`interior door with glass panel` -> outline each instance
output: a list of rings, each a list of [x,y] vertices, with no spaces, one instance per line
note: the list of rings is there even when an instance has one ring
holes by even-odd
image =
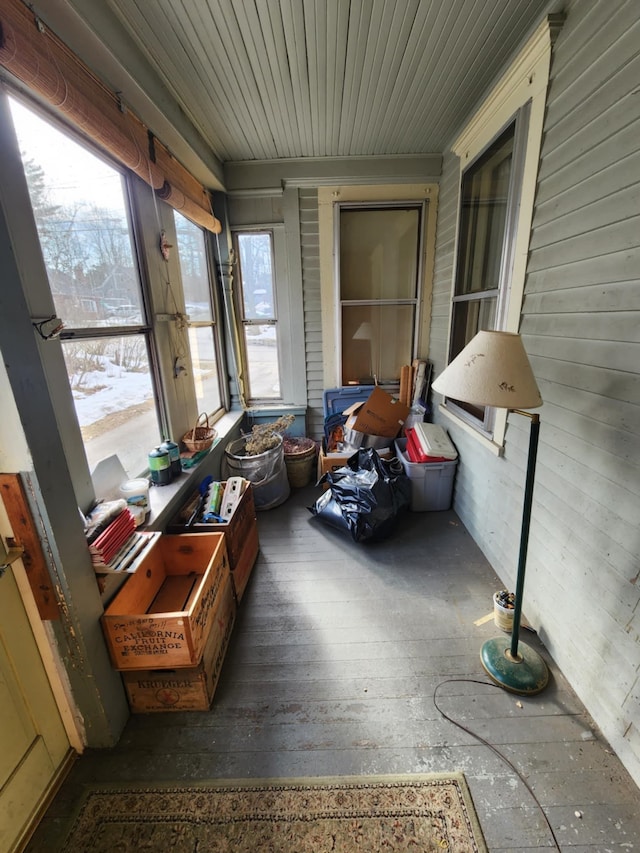
[[[341,310],[341,369],[342,385],[356,385],[398,383],[401,367],[412,362],[415,352],[419,283],[421,279],[422,238],[424,214],[423,204],[421,205],[341,206],[339,218],[339,291]]]

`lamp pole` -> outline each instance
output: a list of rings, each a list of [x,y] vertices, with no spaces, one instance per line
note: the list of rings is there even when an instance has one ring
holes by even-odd
[[[528,417],[531,421],[527,469],[525,485],[521,533],[515,594],[512,638],[510,652],[513,659],[518,659],[518,645],[524,587],[526,561],[528,546],[536,463],[539,431],[540,427],[540,418],[538,414],[515,409],[512,412]]]
[[[548,683],[548,670],[545,663],[538,653],[525,644],[519,644],[519,637],[529,535],[540,423],[539,414],[512,408],[511,411],[529,418],[531,422],[523,507],[521,534],[514,605],[513,625],[510,646],[505,645],[505,638],[495,638],[484,643],[481,650],[481,661],[488,675],[497,683],[506,689],[519,694],[530,695],[540,692]]]

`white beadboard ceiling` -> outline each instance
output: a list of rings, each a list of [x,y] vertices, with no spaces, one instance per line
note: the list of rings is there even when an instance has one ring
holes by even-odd
[[[291,158],[405,155],[442,152],[511,54],[550,8],[549,0],[68,0],[75,11],[107,45],[111,53],[153,98],[153,86],[172,97],[220,163]]]

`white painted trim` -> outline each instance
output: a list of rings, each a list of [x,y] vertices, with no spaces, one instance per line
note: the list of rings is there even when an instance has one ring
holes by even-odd
[[[459,135],[452,144],[451,149],[460,159],[460,180],[464,170],[490,143],[526,103],[530,101],[530,113],[518,212],[506,317],[501,329],[518,333],[520,321],[535,195],[541,148],[553,43],[559,24],[557,16],[548,16],[540,25]],[[497,409],[495,416],[492,441],[441,404],[440,410],[480,441],[499,448],[503,447],[507,421],[506,412]],[[459,216],[453,256],[457,259]],[[451,288],[453,296],[456,270],[455,264]],[[450,318],[448,336],[452,334]]]
[[[492,453],[497,456],[502,456],[504,451],[503,445],[497,443],[481,433],[477,429],[454,413],[443,404],[438,405],[438,412],[449,420],[465,432],[472,436]],[[501,410],[498,414],[505,419],[505,427],[502,427],[503,433],[506,426],[506,410]]]
[[[323,380],[325,388],[341,386],[338,354],[340,346],[336,272],[334,251],[335,247],[336,205],[345,202],[402,202],[429,201],[424,237],[423,279],[419,296],[419,309],[430,308],[431,301],[435,234],[436,206],[438,195],[438,185],[429,183],[403,184],[404,183],[368,185],[337,185],[318,188],[319,265],[320,269],[322,327],[323,331],[323,361],[324,367]],[[428,344],[428,334],[424,332],[425,320],[422,314],[420,331],[419,350],[426,353]]]

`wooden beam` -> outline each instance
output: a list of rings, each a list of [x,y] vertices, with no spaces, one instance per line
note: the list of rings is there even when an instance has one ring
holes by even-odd
[[[23,483],[19,474],[0,474],[0,492],[13,532],[16,545],[24,548],[22,559],[26,573],[40,616],[42,620],[56,620],[60,618],[59,607],[43,551],[38,530],[29,507]]]

